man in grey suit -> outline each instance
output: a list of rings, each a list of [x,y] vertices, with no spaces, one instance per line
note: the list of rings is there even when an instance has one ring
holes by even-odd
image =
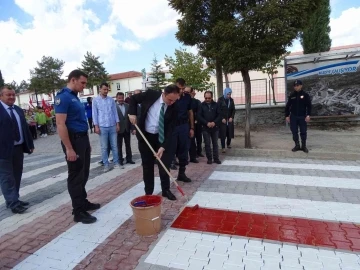
[[[130,164],[134,164],[136,163],[132,160],[131,141],[131,134],[129,133],[135,134],[134,128],[132,126],[129,121],[128,116],[129,104],[125,103],[125,99],[124,94],[125,93],[119,92],[116,94],[116,98],[117,110],[120,122],[120,130],[118,134],[118,140],[117,138],[120,165],[124,165],[124,160],[122,152],[122,149],[123,141],[125,142],[126,156],[126,163]]]

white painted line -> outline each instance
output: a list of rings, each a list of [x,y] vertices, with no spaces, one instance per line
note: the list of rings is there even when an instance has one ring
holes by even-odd
[[[71,201],[67,190],[63,192],[40,203],[30,207],[26,212],[20,215],[13,215],[4,219],[0,221],[0,237],[19,228],[21,226],[29,223],[39,217]],[[89,180],[86,186],[86,190],[90,191],[105,183],[106,183],[119,176],[139,166],[139,162],[136,163],[138,164],[126,166],[125,169],[115,169]],[[156,181],[160,181],[158,178]]]
[[[65,173],[62,173],[35,183],[24,187],[20,187],[20,196],[24,196],[31,193],[36,191],[47,187],[48,186],[67,179],[68,175],[68,172],[63,172]],[[98,167],[101,166],[98,162],[93,162],[95,163],[90,164],[90,170]],[[4,197],[2,195],[0,198],[0,204],[4,203],[5,201]]]
[[[29,178],[33,176],[38,175],[45,172],[55,169],[62,166],[66,166],[68,164],[65,162],[59,162],[61,163],[57,163],[40,168],[33,170],[30,171],[22,174],[22,181],[27,178]]]
[[[197,205],[209,208],[250,212],[264,214],[271,214],[275,215],[327,220],[360,223],[360,205],[357,204],[334,202],[314,201],[308,200],[273,197],[249,195],[198,191],[190,201],[188,205]]]
[[[230,160],[226,160],[221,164],[223,165],[234,166],[238,166],[261,167],[265,167],[291,169],[317,170],[350,171],[356,172],[360,172],[360,166],[354,166],[332,165],[315,164],[297,163],[291,163],[269,162],[258,162],[252,161]]]
[[[61,159],[64,160],[64,157],[62,156],[54,156],[56,157],[45,158],[41,160],[31,162],[27,163],[26,164],[26,159],[23,161],[25,161],[23,167],[25,168],[30,166],[37,165],[43,163],[52,161]]]
[[[90,225],[79,223],[73,226],[20,263],[12,269],[22,269],[22,266],[28,263],[40,266],[44,268],[68,269],[74,265],[80,262],[122,224],[132,216],[132,210],[129,204],[132,199],[144,195],[143,183],[141,182],[113,200],[109,203],[98,210],[93,215],[97,217],[98,221]],[[161,190],[160,184],[156,183],[154,193],[158,194]]]
[[[40,168],[33,170],[30,171],[22,174],[22,181],[27,178],[52,170],[62,166],[66,166],[67,164],[67,162],[65,161],[63,162],[62,162],[46,166],[42,168]],[[96,155],[92,157],[96,157],[99,155]]]
[[[225,269],[261,269],[271,270],[286,269],[324,269],[328,270],[339,269],[345,264],[350,269],[360,269],[359,256],[355,253],[345,253],[321,248],[300,246],[277,242],[268,242],[261,240],[235,236],[222,236],[217,234],[213,234],[189,231],[184,231],[168,229],[151,251],[145,260],[145,263],[179,269],[214,269],[218,270]]]
[[[279,184],[283,184],[301,186],[323,187],[330,188],[359,189],[360,189],[360,179],[350,178],[332,178],[328,177],[308,176],[289,175],[279,174],[253,173],[234,172],[214,171],[209,178],[209,180],[231,181],[238,182],[253,182],[260,183]]]

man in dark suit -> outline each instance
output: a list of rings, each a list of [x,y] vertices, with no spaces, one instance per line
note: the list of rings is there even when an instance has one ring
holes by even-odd
[[[10,86],[5,86],[0,89],[0,172],[0,179],[1,189],[6,202],[6,206],[11,209],[13,213],[20,214],[27,210],[28,202],[19,201],[19,192],[23,168],[24,153],[32,154],[34,147],[33,141],[23,110],[14,104],[16,99],[15,92]]]
[[[132,132],[133,128],[128,119],[128,116],[129,104],[125,103],[124,100],[124,93],[120,92],[119,91],[116,95],[116,106],[120,122],[120,130],[117,136],[117,142],[118,146],[119,156],[120,165],[123,166],[124,162],[124,160],[122,150],[123,141],[125,142],[126,154],[126,163],[130,164],[134,164],[136,163],[132,160],[131,141],[131,135],[130,133]]]
[[[130,98],[129,115],[130,122],[135,126],[137,117],[137,105],[141,103],[141,113],[138,125],[140,129],[144,134],[146,138],[157,153],[157,157],[161,159],[168,170],[172,159],[171,140],[173,131],[177,118],[177,112],[174,103],[179,97],[180,89],[175,85],[170,85],[165,88],[164,93],[154,90],[148,90],[142,93],[134,95]],[[151,195],[154,190],[154,161],[155,157],[142,137],[137,132],[138,143],[138,147],[141,155],[143,167],[143,177],[145,185],[145,191],[146,195]],[[166,197],[170,200],[177,200],[170,190],[170,180],[168,175],[162,167],[158,164],[163,197]]]

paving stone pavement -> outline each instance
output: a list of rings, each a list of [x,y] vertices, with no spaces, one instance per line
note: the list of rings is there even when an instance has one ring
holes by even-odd
[[[104,173],[98,163],[99,155],[98,139],[94,133],[90,137],[93,148],[90,177],[87,187],[89,200],[101,203],[102,207],[93,213],[100,220],[92,225],[74,224],[71,213],[71,205],[66,185],[66,166],[55,166],[63,163],[64,159],[57,136],[50,136],[36,140],[37,154],[26,156],[24,168],[25,177],[20,192],[22,199],[31,202],[28,212],[22,215],[12,215],[0,199],[0,269],[134,269],[141,270],[194,269],[198,270],[245,269],[273,270],[294,269],[310,270],[315,269],[360,269],[360,229],[357,225],[360,221],[360,174],[357,169],[360,163],[331,160],[291,159],[222,156],[223,165],[208,165],[205,158],[200,158],[200,164],[189,164],[186,173],[192,179],[192,183],[179,183],[189,197],[189,202],[177,192],[175,187],[170,188],[179,200],[175,201],[162,200],[162,229],[158,235],[147,237],[136,235],[135,223],[129,203],[134,197],[143,195],[142,171],[135,139],[132,139],[135,165],[126,165],[124,170],[114,170]],[[156,178],[156,193],[160,192],[159,179]],[[201,207],[197,210],[183,207],[196,205]]]

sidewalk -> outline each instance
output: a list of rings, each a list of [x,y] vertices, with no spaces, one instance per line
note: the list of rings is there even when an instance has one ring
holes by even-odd
[[[252,149],[244,149],[244,129],[237,128],[235,131],[235,138],[232,143],[232,150],[227,152],[229,155],[242,156],[263,156],[278,157],[301,158],[312,158],[346,160],[360,160],[360,127],[353,127],[345,130],[337,129],[322,130],[318,128],[312,127],[308,127],[308,138],[307,145],[310,152],[307,154],[300,152],[293,153],[291,150],[294,145],[290,129],[283,126],[276,126],[272,127],[257,128],[251,131],[251,139]]]

